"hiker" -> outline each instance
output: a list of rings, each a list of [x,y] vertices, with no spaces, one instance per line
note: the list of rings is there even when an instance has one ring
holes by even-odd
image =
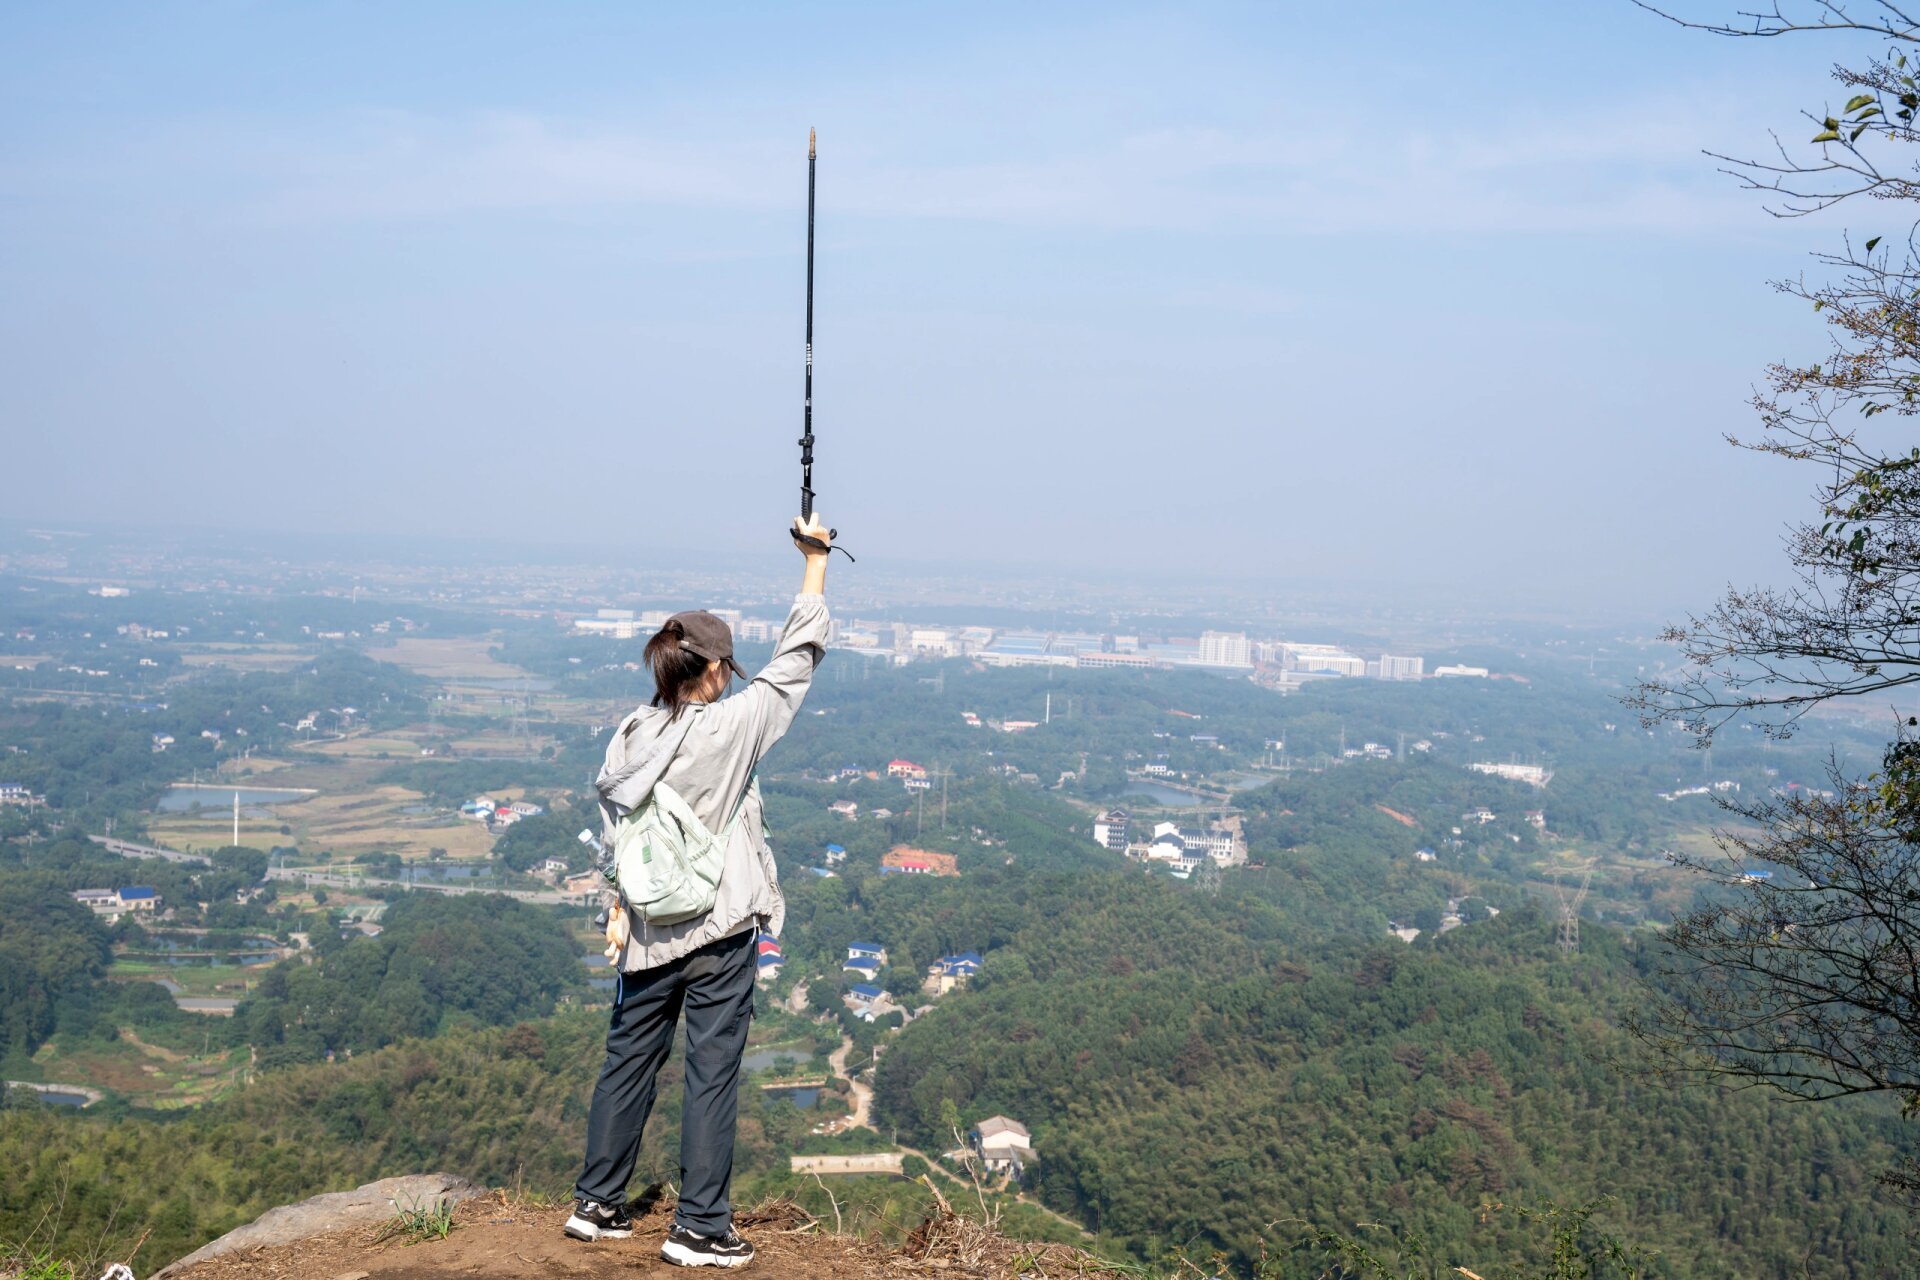
[[[632,1235],[625,1197],[661,1071],[683,1012],[687,1028],[678,1207],[661,1256],[678,1265],[740,1266],[753,1258],[754,1248],[734,1231],[729,1196],[742,1056],[753,1012],[757,934],[781,929],[784,907],[753,776],[761,757],[790,727],[823,655],[829,629],[823,587],[832,532],[816,517],[795,519],[791,533],[805,558],[804,579],[772,658],[741,692],[725,698],[732,675],[746,676],[733,657],[731,629],[711,612],[689,611],[670,618],[645,648],[656,689],[650,704],[627,717],[613,734],[598,781],[608,850],[615,848],[618,824],[654,799],[655,809],[672,809],[677,798],[724,849],[710,909],[676,924],[650,924],[625,879],[607,924],[608,953],[619,969],[605,1061],[591,1101],[584,1166],[565,1233],[582,1241]]]

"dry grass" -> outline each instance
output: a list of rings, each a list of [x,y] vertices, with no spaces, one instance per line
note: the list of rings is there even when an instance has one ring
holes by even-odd
[[[497,661],[487,652],[498,640],[497,633],[483,636],[447,638],[402,637],[387,647],[369,649],[368,655],[432,679],[489,678],[520,678],[530,674],[519,667]]]

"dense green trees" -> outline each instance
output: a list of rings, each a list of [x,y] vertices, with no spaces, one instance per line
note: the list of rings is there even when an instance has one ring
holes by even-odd
[[[1030,958],[1019,978],[991,962],[985,979],[906,1029],[880,1061],[880,1113],[924,1144],[942,1142],[941,1107],[951,1100],[968,1121],[1003,1112],[1032,1126],[1041,1158],[1034,1178],[1046,1200],[1145,1255],[1216,1247],[1249,1264],[1283,1219],[1334,1229],[1370,1218],[1422,1236],[1460,1262],[1511,1257],[1523,1240],[1515,1223],[1481,1224],[1478,1206],[1493,1198],[1618,1196],[1634,1241],[1663,1251],[1655,1274],[1732,1277],[1775,1272],[1807,1255],[1823,1274],[1882,1275],[1903,1255],[1901,1214],[1874,1187],[1871,1173],[1890,1148],[1891,1115],[1859,1109],[1821,1115],[1732,1094],[1671,1094],[1619,1067],[1628,1042],[1606,1024],[1630,997],[1637,958],[1616,934],[1589,929],[1587,950],[1567,963],[1556,956],[1547,919],[1524,909],[1449,935],[1434,946],[1320,947],[1310,957],[1261,943],[1241,925],[1246,903],[1188,895],[1162,900],[1145,881],[1111,890],[1084,885],[1073,908],[1015,928],[1007,947]],[[1319,1274],[1305,1258],[1284,1276]]]
[[[363,1052],[404,1038],[426,1036],[462,1022],[497,1025],[550,1013],[562,995],[577,989],[584,975],[574,948],[549,912],[498,896],[401,895],[386,912],[382,934],[326,949],[312,965],[289,961],[267,972],[234,1017],[247,1040],[259,1048],[261,1065],[268,1068],[318,1060],[328,1053]]]
[[[111,958],[108,932],[89,909],[74,901],[59,879],[49,874],[15,873],[0,883],[0,1061],[28,1054],[53,1033],[64,1007],[102,977]]]

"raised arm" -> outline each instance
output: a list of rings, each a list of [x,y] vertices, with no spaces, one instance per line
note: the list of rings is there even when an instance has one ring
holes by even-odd
[[[805,556],[803,580],[772,658],[752,679],[747,689],[726,703],[738,706],[745,719],[744,732],[755,762],[787,731],[802,704],[815,670],[824,655],[829,621],[824,592],[830,533],[816,513],[812,523],[794,522],[796,546]],[[817,540],[818,547],[799,541],[801,534]]]
[[[800,517],[794,519],[795,545],[804,555],[805,565],[800,595],[824,595],[826,572],[831,549],[832,532],[815,512],[810,524]],[[801,541],[809,537],[815,545]]]

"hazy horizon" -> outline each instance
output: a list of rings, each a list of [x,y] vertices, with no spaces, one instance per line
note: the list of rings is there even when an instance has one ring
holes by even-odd
[[[0,398],[17,477],[10,518],[51,527],[155,527],[593,548],[610,564],[704,547],[729,557],[777,550],[797,481],[806,131],[821,130],[817,488],[863,572],[978,563],[981,570],[1453,593],[1590,616],[1702,608],[1724,584],[1782,581],[1781,523],[1809,512],[1810,475],[1727,447],[1757,426],[1747,400],[1769,361],[1823,351],[1820,321],[1770,288],[1844,230],[1836,218],[1780,223],[1699,152],[1754,152],[1832,89],[1815,48],[1687,34],[1623,1],[1563,12],[1391,5],[1362,14],[1242,5],[931,9],[834,6],[808,18],[736,6],[659,13],[596,5],[534,15],[434,5],[379,13],[168,4],[16,13],[6,50],[0,149],[0,325],[13,358]]]

